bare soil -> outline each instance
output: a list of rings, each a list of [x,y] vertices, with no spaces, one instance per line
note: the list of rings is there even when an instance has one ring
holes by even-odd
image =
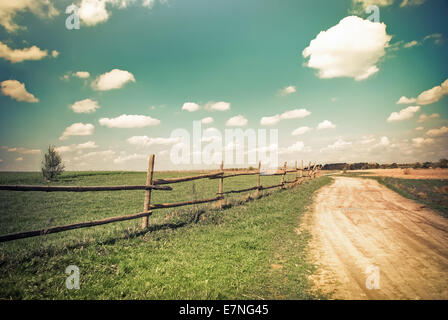
[[[383,186],[373,179],[336,177],[333,184],[325,187],[317,194],[313,213],[308,215],[305,223],[313,235],[311,246],[311,255],[318,268],[317,272],[312,278],[316,288],[325,293],[330,293],[334,299],[448,299],[448,220],[422,205],[403,197]],[[370,266],[379,267],[379,289],[367,289],[366,281],[372,274],[368,272]]]

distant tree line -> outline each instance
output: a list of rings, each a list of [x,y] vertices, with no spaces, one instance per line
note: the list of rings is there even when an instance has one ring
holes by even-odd
[[[401,164],[395,163],[387,164],[369,163],[365,162],[353,163],[339,163],[325,164],[322,168],[322,170],[351,170],[374,169],[378,169],[409,168],[419,169],[440,168],[448,168],[448,159],[441,159],[437,162],[425,162],[405,163]]]

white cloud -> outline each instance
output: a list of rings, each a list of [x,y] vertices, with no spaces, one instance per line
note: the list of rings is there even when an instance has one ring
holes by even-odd
[[[346,141],[342,139],[337,139],[334,143],[329,145],[325,148],[321,149],[321,152],[326,151],[344,150],[353,144],[351,143],[353,142]]]
[[[403,96],[395,103],[400,104],[409,104],[417,102],[415,98],[408,98],[404,96]]]
[[[1,91],[3,95],[9,96],[14,99],[18,101],[28,102],[31,103],[36,103],[40,101],[32,94],[27,91],[24,84],[16,80],[6,80],[2,82],[1,83]]]
[[[245,117],[241,115],[237,115],[227,120],[226,125],[227,126],[243,126],[247,125],[248,121]]]
[[[24,160],[23,157],[19,157],[14,160],[16,161],[23,161]]]
[[[226,111],[230,110],[230,108],[231,104],[227,102],[221,101],[219,102],[211,102],[207,103],[205,107],[207,110],[216,111]]]
[[[430,40],[430,39],[434,39],[434,43],[438,45],[442,44],[444,42],[443,39],[443,35],[440,33],[434,33],[436,34],[431,34],[424,37],[423,41]]]
[[[384,136],[383,137],[382,136],[378,145],[383,146],[388,146],[390,143],[390,141],[388,137]]]
[[[95,112],[96,109],[100,108],[97,101],[94,101],[90,99],[83,99],[85,100],[78,101],[69,107],[76,113],[90,113]]]
[[[127,155],[119,155],[119,157],[113,160],[114,163],[119,164],[132,160],[142,160],[147,158],[148,156],[144,154],[139,154],[133,153],[135,154]]]
[[[294,86],[288,86],[280,90],[280,95],[284,96],[289,94],[297,92],[296,91],[296,87]]]
[[[2,146],[2,149],[5,149],[9,152],[13,152],[21,154],[40,154],[41,152],[41,150],[37,149],[30,149],[22,147],[12,147]]]
[[[440,117],[440,115],[436,113],[434,113],[429,116],[425,114],[421,114],[419,117],[417,122],[420,123],[422,123],[426,121],[426,120],[438,118]]]
[[[28,60],[40,60],[48,56],[47,50],[42,50],[36,46],[32,46],[28,48],[20,49],[11,49],[5,44],[0,41],[0,58],[4,58],[12,63],[17,63],[22,62]]]
[[[280,120],[291,119],[302,118],[306,117],[311,114],[311,112],[305,109],[295,109],[293,110],[285,111],[284,113],[268,117],[262,117],[260,121],[261,126],[262,125],[273,125],[277,124]]]
[[[273,115],[275,116],[266,117],[262,117],[259,124],[268,126],[270,125],[274,125],[278,123],[281,120],[280,115]]]
[[[421,93],[417,98],[417,103],[423,105],[434,103],[440,100],[443,96],[448,94],[448,79],[446,79],[440,86],[436,86],[431,89],[428,90]]]
[[[293,136],[301,135],[306,133],[312,130],[312,128],[305,126],[301,127],[300,127],[294,130],[292,133]]]
[[[98,148],[98,145],[93,141],[89,141],[84,143],[78,144],[72,144],[72,145],[56,147],[55,150],[61,153],[72,152],[81,150]]]
[[[109,127],[110,128],[140,128],[150,126],[154,126],[160,124],[160,120],[153,118],[149,116],[141,115],[128,115],[124,114],[114,118],[101,118],[99,121],[100,125]]]
[[[90,73],[86,71],[77,71],[79,72],[75,72],[74,75],[75,76],[79,78],[86,79],[84,78],[88,78],[90,77]]]
[[[434,144],[434,139],[430,138],[426,138],[418,137],[419,138],[414,138],[412,139],[413,145],[417,147],[421,147],[426,145],[430,145]]]
[[[311,150],[311,148],[306,146],[305,145],[303,141],[298,141],[293,144],[285,148],[279,148],[278,153],[281,154],[290,154],[300,152],[310,152]]]
[[[317,130],[328,129],[334,128],[337,126],[332,123],[332,122],[328,120],[326,120],[322,121],[322,122],[318,124],[317,129]]]
[[[69,136],[85,136],[92,135],[94,131],[94,126],[91,124],[75,123],[66,128],[59,140],[64,140],[68,139]]]
[[[420,131],[424,130],[424,127],[420,126],[415,128],[416,131]]]
[[[404,48],[409,48],[419,45],[419,42],[415,40],[413,40],[404,44],[403,45]]]
[[[402,0],[400,7],[413,6],[418,6],[424,3],[427,0]]]
[[[206,117],[202,119],[201,122],[203,124],[210,124],[214,122],[214,119],[211,117]]]
[[[359,5],[364,9],[372,5],[375,5],[381,7],[388,6],[392,4],[393,4],[394,0],[353,0],[353,4],[356,6],[357,5]]]
[[[417,112],[420,110],[420,106],[411,106],[396,112],[392,112],[388,119],[386,120],[389,122],[406,120],[411,118],[415,115],[413,114]]]
[[[386,32],[386,25],[383,23],[376,23],[354,16],[350,16],[343,19],[336,25],[325,31],[321,31],[316,38],[311,41],[309,46],[303,50],[303,54],[304,58],[309,58],[305,65],[318,70],[318,77],[323,78],[350,77],[359,81],[367,78],[379,71],[377,64],[381,58],[385,55],[385,48],[389,47],[389,42],[391,38]]]
[[[133,145],[143,146],[162,145],[167,145],[174,144],[180,142],[180,138],[179,137],[173,138],[163,138],[159,137],[151,138],[147,136],[134,136],[127,139],[127,142]]]
[[[106,0],[82,0],[79,9],[79,16],[83,25],[91,26],[107,21],[109,17],[109,13],[106,8],[106,3],[110,1]]]
[[[183,110],[185,110],[189,112],[193,112],[199,110],[200,108],[200,106],[196,103],[191,102],[187,102],[183,104],[182,109]]]
[[[51,51],[51,55],[53,58],[57,58],[58,57],[60,53],[58,51],[54,50]]]
[[[436,129],[432,129],[427,131],[426,134],[431,137],[437,137],[441,136],[446,135],[448,134],[448,127],[444,126],[443,127]]]
[[[26,29],[26,28],[15,23],[14,19],[17,13],[28,11],[42,18],[51,18],[59,14],[59,13],[55,8],[50,0],[0,0],[0,24],[4,27],[7,32],[17,32],[15,31]]]
[[[92,89],[100,91],[104,91],[122,88],[126,83],[131,82],[136,82],[135,78],[134,78],[133,74],[127,71],[118,69],[114,69],[109,72],[107,72],[99,76],[96,80],[92,82]]]

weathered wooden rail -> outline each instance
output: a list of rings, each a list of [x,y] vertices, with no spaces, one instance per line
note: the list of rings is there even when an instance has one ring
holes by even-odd
[[[110,223],[135,219],[142,218],[142,229],[148,228],[149,217],[155,209],[171,208],[213,202],[218,202],[219,207],[223,207],[225,195],[229,194],[256,191],[256,197],[258,197],[260,191],[276,188],[280,188],[284,189],[289,184],[299,183],[305,179],[315,178],[320,168],[321,167],[315,165],[311,168],[311,161],[305,169],[302,163],[300,170],[297,166],[297,160],[293,169],[287,169],[287,163],[285,162],[282,168],[277,170],[269,174],[261,171],[261,162],[259,162],[258,170],[254,171],[226,174],[221,163],[219,171],[201,175],[175,178],[159,179],[154,179],[154,165],[155,155],[150,155],[149,160],[146,185],[110,186],[48,186],[26,185],[0,185],[0,190],[16,191],[27,192],[31,191],[44,192],[75,192],[145,190],[145,195],[143,211],[139,213],[123,216],[114,217],[91,221],[52,227],[36,230],[9,234],[0,236],[0,242],[3,242],[55,233],[81,228],[96,226]],[[217,196],[212,198],[170,203],[151,204],[151,190],[170,191],[174,188],[166,185],[196,180],[200,179],[219,179]],[[248,175],[257,175],[257,186],[236,190],[223,191],[224,179],[240,176],[246,176]],[[268,186],[262,186],[260,176],[281,175],[281,183]],[[296,173],[295,179],[286,181],[285,179],[287,173]]]

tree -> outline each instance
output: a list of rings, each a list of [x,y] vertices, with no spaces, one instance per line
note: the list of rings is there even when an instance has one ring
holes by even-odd
[[[440,158],[439,163],[440,168],[447,168],[448,166],[448,160],[446,159],[441,159]]]
[[[50,145],[48,148],[47,152],[44,156],[44,160],[42,162],[42,172],[44,179],[49,180],[54,180],[56,177],[64,172],[64,164],[62,163],[62,159],[58,152],[55,150],[55,146]]]

